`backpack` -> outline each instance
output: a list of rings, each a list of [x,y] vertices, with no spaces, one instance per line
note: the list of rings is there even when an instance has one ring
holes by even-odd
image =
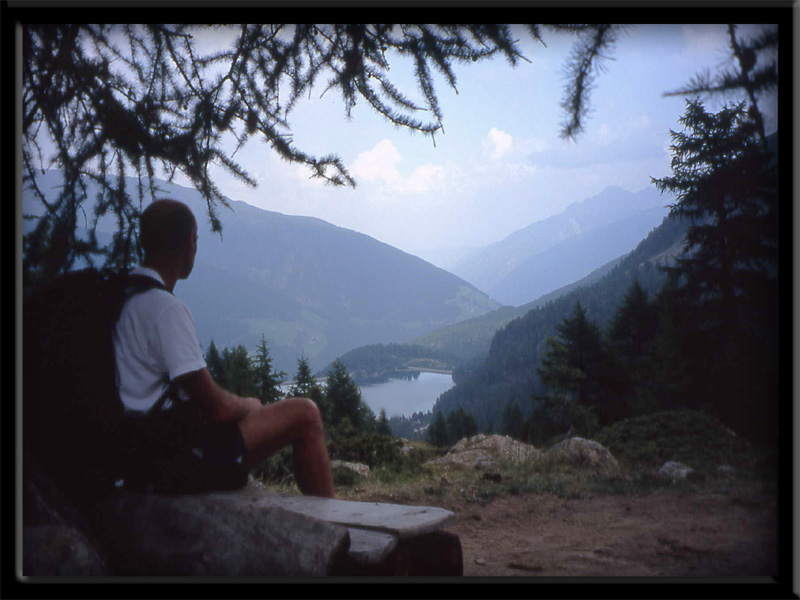
[[[60,276],[47,285],[28,294],[23,305],[23,448],[67,491],[91,493],[112,488],[120,476],[119,437],[124,417],[124,407],[117,391],[116,366],[113,342],[113,331],[125,300],[133,295],[155,288],[167,289],[159,282],[149,277],[88,268]]]
[[[244,487],[249,473],[244,465],[216,464],[192,453],[192,442],[200,435],[203,421],[197,404],[180,398],[173,385],[147,414],[139,418],[127,417],[118,391],[113,332],[125,302],[134,295],[155,288],[167,288],[151,277],[88,268],[63,275],[25,299],[23,327],[23,421],[24,449],[56,482],[71,499],[81,503],[118,488],[166,493],[190,493]]]

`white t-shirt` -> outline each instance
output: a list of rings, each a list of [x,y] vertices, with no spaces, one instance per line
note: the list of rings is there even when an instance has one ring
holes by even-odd
[[[179,299],[167,291],[156,288],[136,295],[129,299],[124,306],[114,332],[114,343],[120,398],[128,411],[148,411],[164,393],[170,381],[184,374],[202,369],[206,365],[196,331],[195,321],[187,306]],[[163,283],[159,274],[154,270],[138,266],[132,273],[149,276]]]

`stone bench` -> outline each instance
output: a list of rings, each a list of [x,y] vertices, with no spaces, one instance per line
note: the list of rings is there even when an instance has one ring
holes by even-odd
[[[96,501],[78,517],[46,483],[26,484],[22,576],[35,577],[41,575],[228,576],[418,575],[423,576],[457,576],[463,573],[461,545],[457,536],[440,528],[454,515],[440,508],[327,499],[280,494],[248,488],[234,491],[172,496],[121,491]]]
[[[336,525],[347,527],[350,541],[347,553],[331,570],[336,574],[420,575],[460,576],[463,572],[461,545],[457,536],[439,529],[454,516],[452,512],[437,507],[400,505],[384,503],[358,502],[302,496],[290,496],[245,488],[236,494],[251,498],[254,506],[278,508]]]

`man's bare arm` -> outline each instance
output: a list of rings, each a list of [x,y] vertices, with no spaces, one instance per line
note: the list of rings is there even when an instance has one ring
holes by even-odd
[[[204,368],[181,376],[176,380],[192,401],[199,402],[207,418],[212,421],[221,422],[239,422],[254,409],[262,406],[257,398],[243,398],[227,391],[217,385],[207,368]]]

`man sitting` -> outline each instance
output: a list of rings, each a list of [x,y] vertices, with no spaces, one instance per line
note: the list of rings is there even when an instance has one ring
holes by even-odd
[[[304,494],[326,497],[334,497],[331,470],[320,413],[315,403],[307,398],[290,398],[265,406],[256,398],[244,398],[228,392],[215,383],[205,364],[193,317],[186,305],[171,293],[179,279],[187,279],[193,270],[198,240],[196,220],[188,206],[175,200],[163,199],[152,202],[141,215],[140,238],[145,260],[132,272],[156,279],[169,290],[153,289],[133,296],[125,304],[113,334],[120,396],[131,419],[144,415],[156,405],[172,384],[184,398],[201,409],[204,419],[199,437],[191,443],[199,455],[213,457],[252,468],[283,447],[291,444],[294,452],[294,473],[297,484]]]

